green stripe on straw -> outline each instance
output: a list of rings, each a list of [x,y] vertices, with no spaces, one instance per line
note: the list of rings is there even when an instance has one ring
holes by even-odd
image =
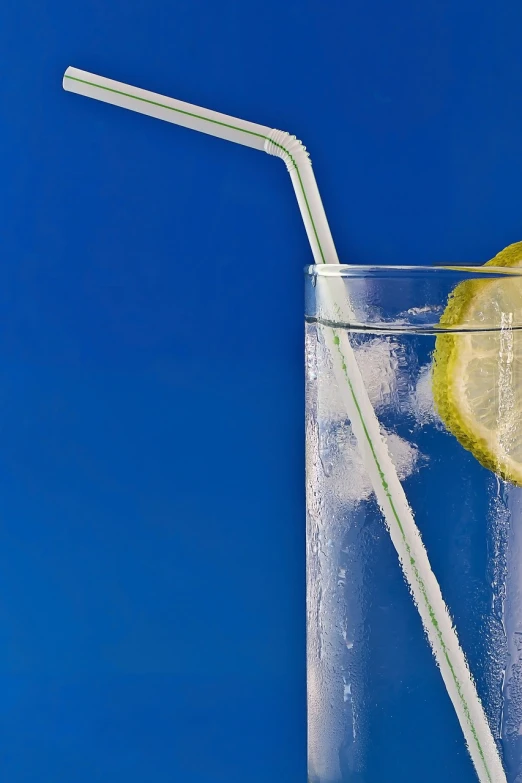
[[[195,113],[180,109],[161,102],[149,99],[101,84],[65,74],[63,78],[76,82],[98,89],[101,89],[113,94],[139,101],[144,103],[171,111],[220,126],[263,138],[267,138],[261,134],[238,127],[234,125],[199,115]]]

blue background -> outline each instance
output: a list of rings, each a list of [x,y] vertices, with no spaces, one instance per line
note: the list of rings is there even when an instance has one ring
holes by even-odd
[[[305,780],[304,493],[302,331],[302,267],[312,259],[284,164],[252,151],[61,91],[62,74],[69,65],[298,134],[309,150],[342,261],[386,263],[483,262],[507,244],[521,239],[522,119],[521,5],[514,2],[415,2],[376,0],[254,3],[243,0],[75,0],[20,1],[0,8],[2,186],[0,190],[0,407],[0,777],[8,783],[91,783],[98,781],[213,783],[301,782]]]

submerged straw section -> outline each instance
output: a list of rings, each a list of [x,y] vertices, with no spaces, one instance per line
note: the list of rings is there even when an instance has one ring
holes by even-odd
[[[338,385],[362,455],[387,526],[460,724],[479,779],[483,783],[505,783],[506,779],[497,748],[445,603],[403,489],[383,438],[346,332],[339,329],[324,328],[325,340],[330,352]],[[67,68],[63,82],[64,89],[260,150],[282,158],[290,174],[314,257],[317,264],[339,262],[306,148],[295,137],[283,132],[186,103],[72,68]],[[334,320],[346,319],[349,307],[342,279],[329,279],[322,306],[334,315]]]

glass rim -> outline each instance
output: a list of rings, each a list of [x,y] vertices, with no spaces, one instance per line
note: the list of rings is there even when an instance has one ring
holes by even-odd
[[[522,267],[509,267],[446,263],[438,265],[412,265],[390,264],[371,265],[353,264],[312,264],[305,267],[305,275],[313,277],[360,278],[394,278],[420,277],[424,276],[428,277],[461,274],[464,278],[522,277]]]
[[[467,297],[486,296],[502,297],[502,292],[515,286],[516,290],[503,305],[510,314],[509,329],[522,332],[522,307],[518,306],[520,292],[517,280],[522,280],[522,267],[511,267],[472,265],[394,265],[314,264],[306,267],[306,318],[312,320],[316,319],[325,325],[359,331],[431,334],[435,333],[496,332],[506,328],[496,309],[474,316],[474,309],[466,306]],[[337,280],[343,289],[347,285],[347,308],[330,306],[329,299],[316,298],[311,292],[312,287],[322,289],[321,280],[328,289],[328,279],[333,283]],[[464,298],[453,315],[451,323],[441,322],[442,313],[457,290]]]

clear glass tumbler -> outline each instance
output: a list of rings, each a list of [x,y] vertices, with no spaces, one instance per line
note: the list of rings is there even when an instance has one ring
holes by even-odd
[[[426,636],[366,470],[339,387],[328,331],[347,333],[384,438],[447,605],[498,750],[509,783],[522,782],[522,489],[517,485],[516,466],[522,464],[522,307],[522,270],[478,267],[377,267],[314,265],[306,270],[307,617],[309,783],[471,783],[478,778],[458,720]],[[453,413],[444,407],[451,386]]]

